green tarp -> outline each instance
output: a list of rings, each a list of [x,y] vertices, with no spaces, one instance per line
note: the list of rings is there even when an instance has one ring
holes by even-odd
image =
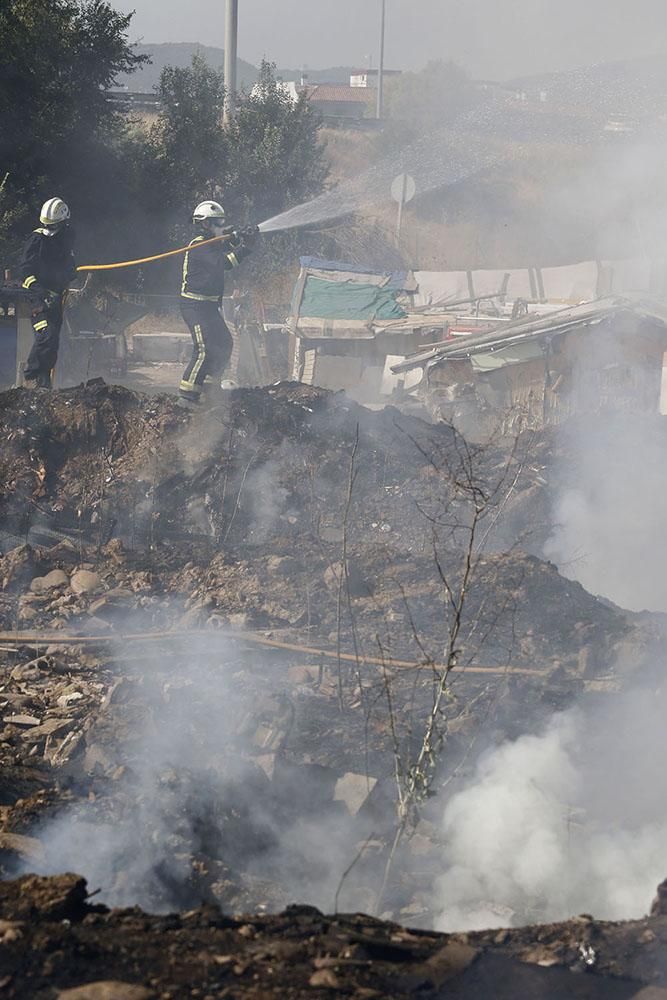
[[[300,316],[305,317],[338,320],[389,320],[405,318],[406,313],[396,300],[397,291],[352,281],[334,282],[311,276],[307,277],[299,309]]]

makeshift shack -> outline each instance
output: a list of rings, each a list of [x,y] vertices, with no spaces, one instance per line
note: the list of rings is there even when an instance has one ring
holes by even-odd
[[[563,266],[457,271],[364,271],[344,263],[303,258],[286,326],[289,337],[289,376],[294,380],[334,389],[344,389],[361,402],[377,402],[412,388],[421,378],[420,365],[399,363],[421,349],[506,329],[523,316],[534,321],[567,307],[595,301],[613,293],[661,291],[664,285],[664,262],[634,261],[587,261]]]
[[[446,336],[454,317],[452,307],[462,303],[452,303],[447,311],[414,304],[420,286],[412,271],[366,272],[342,263],[302,257],[300,274],[295,288],[286,328],[289,335],[289,375],[294,380],[327,388],[344,389],[361,402],[373,402],[389,394],[404,380],[391,375],[391,364]],[[485,328],[483,317],[478,314],[473,325],[475,329]],[[480,297],[489,301],[496,297],[496,293]]]
[[[649,300],[630,297],[609,297],[535,318],[528,317],[495,330],[444,343],[393,365],[394,374],[419,373],[414,389],[434,418],[450,420],[471,440],[482,440],[495,432],[512,433],[516,430],[560,423],[571,415],[609,410],[648,413],[660,413],[663,361],[667,345],[667,306]]]

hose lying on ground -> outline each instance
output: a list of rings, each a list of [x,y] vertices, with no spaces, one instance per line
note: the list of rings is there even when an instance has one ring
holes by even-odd
[[[371,665],[405,669],[431,669],[441,672],[447,669],[445,665],[381,658],[334,651],[272,639],[252,632],[223,632],[211,629],[181,631],[158,631],[142,633],[110,633],[101,636],[73,635],[57,631],[47,632],[14,631],[0,632],[0,643],[31,646],[104,644],[111,643],[155,641],[166,639],[206,637],[218,636],[232,640],[251,643],[292,652],[348,662],[359,662]],[[497,667],[461,664],[451,668],[456,673],[466,673],[535,676],[542,677],[548,672],[533,668],[511,667]]]

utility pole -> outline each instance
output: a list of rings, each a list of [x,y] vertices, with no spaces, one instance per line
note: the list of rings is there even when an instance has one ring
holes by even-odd
[[[380,0],[381,8],[381,15],[380,38],[379,59],[376,116],[379,121],[383,116],[384,80],[383,78],[384,66],[385,33],[386,11],[386,0]]]
[[[224,70],[225,98],[223,124],[226,128],[233,119],[235,114],[237,83],[237,50],[238,28],[238,0],[226,0],[225,37]]]

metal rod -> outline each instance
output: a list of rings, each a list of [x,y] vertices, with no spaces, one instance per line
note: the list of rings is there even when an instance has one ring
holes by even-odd
[[[381,8],[380,42],[379,55],[378,79],[376,116],[378,120],[382,119],[383,115],[384,85],[384,60],[385,38],[386,8],[386,0],[380,0]]]
[[[224,69],[225,97],[223,124],[227,127],[235,117],[237,83],[237,50],[238,28],[238,0],[226,0],[225,37]]]
[[[398,205],[397,224],[396,239],[397,247],[400,247],[403,213],[406,197],[407,179],[407,175],[404,171],[401,176],[402,176],[400,197]]]

